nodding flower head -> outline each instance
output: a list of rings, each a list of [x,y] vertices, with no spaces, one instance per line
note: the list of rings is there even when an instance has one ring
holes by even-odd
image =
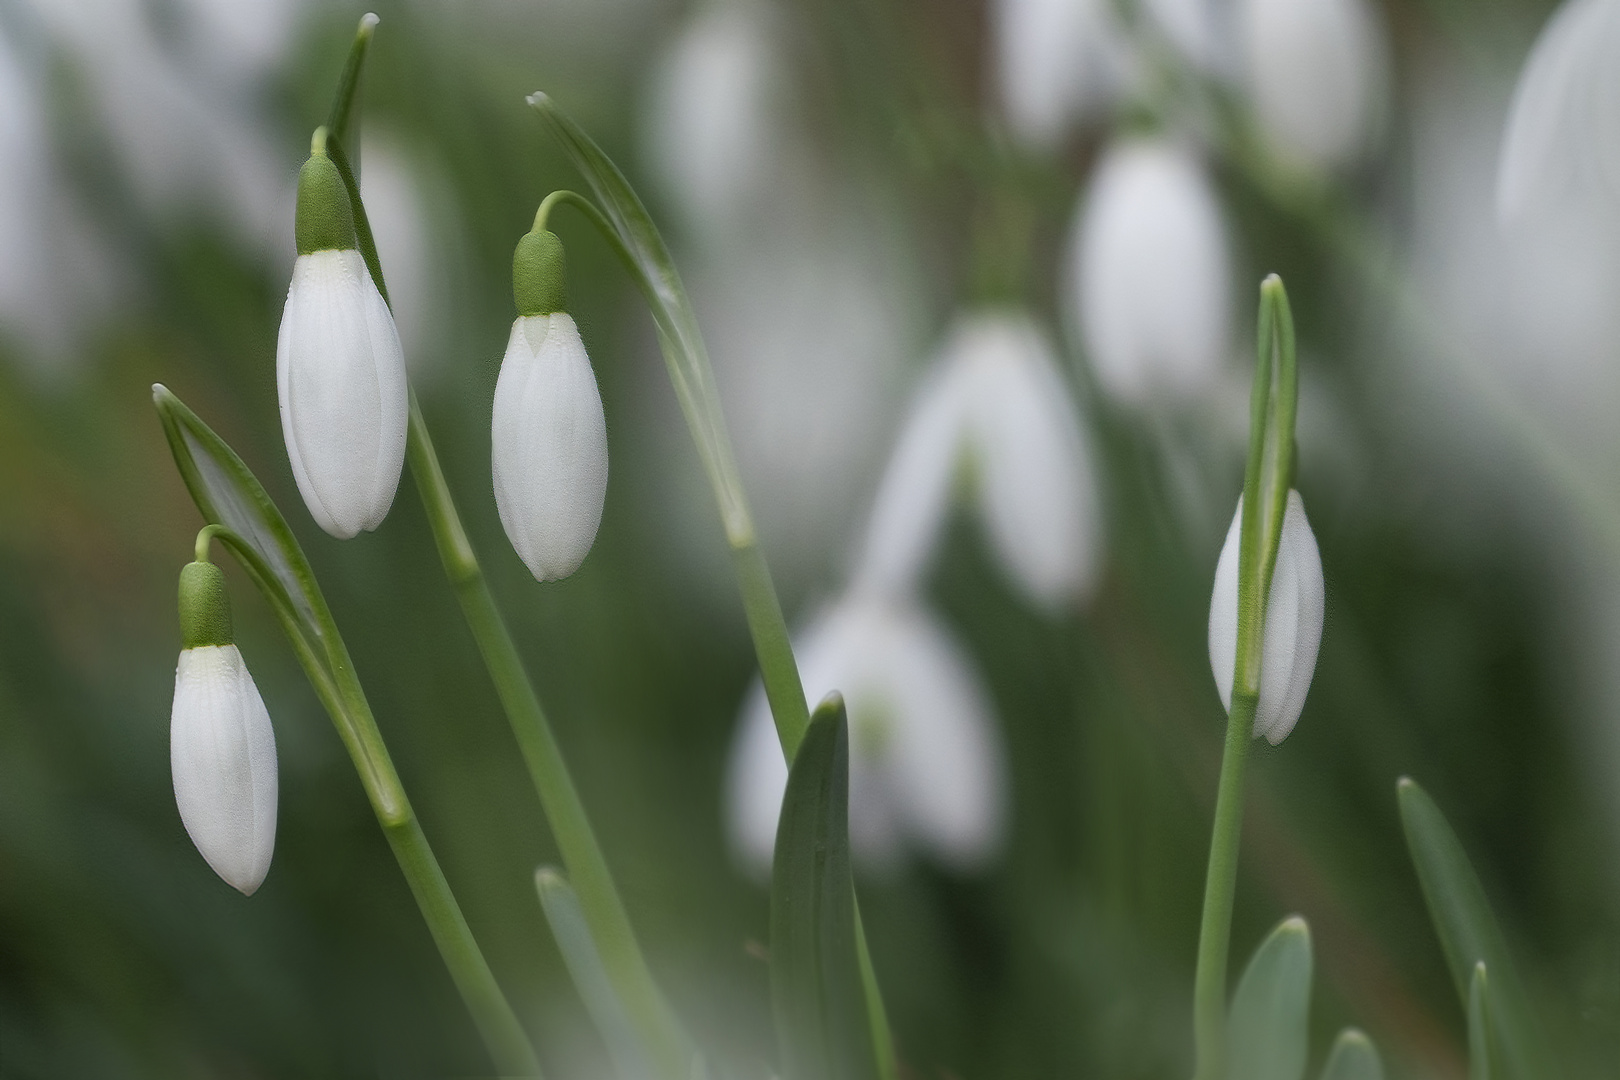
[[[300,173],[296,227],[298,254],[284,310],[277,345],[277,381],[283,432],[297,485],[314,519],[331,535],[344,539],[379,526],[391,507],[403,466],[408,419],[409,395],[403,353],[393,317],[358,250],[346,184],[324,148],[324,130],[317,133],[314,150]]]
[[[191,562],[180,575],[179,602],[183,647],[178,660],[171,718],[171,770],[177,806],[186,831],[205,860],[223,880],[247,896],[257,890],[267,874],[274,846],[278,798],[276,744],[268,712],[233,640],[232,623],[222,572],[210,562]]]
[[[498,512],[509,541],[537,581],[565,578],[579,568],[593,544],[601,520],[607,484],[608,455],[603,407],[593,370],[575,322],[565,309],[565,265],[562,245],[554,234],[540,229],[521,238],[514,256],[514,294],[519,314],[512,328],[495,391],[492,420],[492,475]]]
[[[1300,715],[1313,676],[1324,624],[1325,580],[1318,546],[1305,514],[1299,492],[1290,489],[1264,618],[1259,691],[1253,734],[1277,745],[1292,731]],[[1230,711],[1235,670],[1238,629],[1239,561],[1243,501],[1241,497],[1218,561],[1209,617],[1208,646],[1213,672],[1223,705]]]

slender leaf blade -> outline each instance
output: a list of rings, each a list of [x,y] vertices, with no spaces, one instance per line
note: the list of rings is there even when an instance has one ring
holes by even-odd
[[[1469,1060],[1469,1080],[1490,1080],[1492,1072],[1491,1051],[1491,1024],[1487,967],[1484,962],[1476,963],[1471,980],[1467,1005]]]
[[[1306,920],[1296,916],[1284,920],[1255,951],[1234,995],[1228,1021],[1228,1076],[1254,1080],[1302,1080],[1308,1048],[1308,1019],[1312,969],[1312,948]]]
[[[1347,1027],[1337,1038],[1321,1075],[1321,1080],[1384,1080],[1385,1075],[1381,1058],[1372,1040],[1359,1030]]]
[[[1433,800],[1415,781],[1403,777],[1398,784],[1398,801],[1409,850],[1463,1008],[1469,1008],[1475,966],[1483,961],[1490,971],[1490,1007],[1499,1074],[1517,1080],[1561,1075],[1540,1026],[1539,1019],[1515,974],[1508,947],[1481,884],[1457,836]]]
[[[843,699],[833,693],[817,708],[791,767],[779,822],[774,858],[771,903],[771,986],[782,1060],[782,1075],[788,1080],[876,1080],[878,1073],[856,939],[856,920],[848,841],[848,729]]]

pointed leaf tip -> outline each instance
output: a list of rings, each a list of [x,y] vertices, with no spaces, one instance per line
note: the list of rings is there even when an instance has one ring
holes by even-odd
[[[1345,1028],[1335,1042],[1321,1075],[1321,1080],[1384,1080],[1384,1072],[1381,1058],[1372,1040],[1357,1028]]]
[[[1229,1061],[1227,1075],[1248,1080],[1302,1080],[1308,1049],[1308,1019],[1312,965],[1312,952],[1308,923],[1295,914],[1279,924],[1254,953],[1234,995],[1229,1015]]]
[[[358,30],[358,34],[368,34],[372,32],[381,20],[375,12],[368,12],[359,19]]]

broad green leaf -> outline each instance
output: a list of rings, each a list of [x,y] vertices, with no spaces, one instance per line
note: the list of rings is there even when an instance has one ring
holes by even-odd
[[[1248,1080],[1302,1080],[1308,1048],[1308,1018],[1312,969],[1312,952],[1308,927],[1304,919],[1297,916],[1284,920],[1256,950],[1234,994],[1228,1021],[1228,1076]]]
[[[651,1056],[638,1038],[635,1026],[615,991],[590,931],[577,894],[562,874],[552,867],[541,867],[535,873],[535,883],[542,907],[571,977],[595,1025],[602,1036],[621,1080],[642,1080],[656,1075]]]
[[[848,732],[843,699],[832,693],[816,710],[790,770],[776,837],[771,894],[771,984],[783,1075],[788,1080],[874,1080],[879,1074],[867,1012],[855,930],[856,920],[848,841]]]
[[[1515,975],[1507,945],[1480,883],[1456,835],[1432,799],[1409,777],[1398,781],[1398,801],[1409,850],[1462,1006],[1468,1009],[1475,966],[1483,961],[1490,971],[1490,1007],[1497,1072],[1510,1080],[1533,1080],[1561,1075],[1542,1033],[1538,1018]]]
[[[1373,1042],[1363,1033],[1357,1029],[1347,1028],[1337,1038],[1321,1075],[1321,1080],[1384,1080],[1384,1072],[1380,1056]]]
[[[1487,966],[1483,961],[1475,965],[1470,984],[1467,1008],[1468,1020],[1469,1080],[1491,1080],[1491,1023]]]

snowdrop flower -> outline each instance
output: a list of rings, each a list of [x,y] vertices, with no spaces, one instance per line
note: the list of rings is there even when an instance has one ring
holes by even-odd
[[[514,292],[520,317],[514,322],[496,386],[492,424],[492,471],[497,509],[509,540],[537,581],[555,581],[576,571],[591,548],[600,523],[607,485],[608,461],[604,412],[595,377],[576,325],[565,309],[565,271],[563,247],[554,233],[533,230],[520,240],[514,258]]]
[[[963,316],[951,331],[941,357],[919,392],[879,489],[863,553],[855,577],[858,590],[902,594],[914,588],[939,530],[959,465],[966,462],[974,484],[975,503],[996,555],[1018,586],[1038,604],[1054,608],[1085,592],[1094,578],[1100,545],[1097,486],[1080,419],[1046,336],[1024,312],[1004,311]]]
[[[951,867],[966,871],[982,866],[999,848],[1005,818],[1003,765],[992,712],[975,670],[949,633],[933,616],[913,603],[852,594],[816,618],[794,642],[808,699],[818,701],[835,688],[843,693],[848,706],[851,740],[850,825],[854,855],[874,869],[891,863],[905,844],[924,848]],[[769,872],[787,770],[762,686],[756,681],[745,701],[727,772],[727,816],[731,841],[742,865],[764,877]]]
[[[323,129],[319,130],[312,155],[300,172],[296,232],[298,252],[277,342],[277,377],[283,433],[297,485],[314,519],[333,537],[349,538],[379,526],[391,507],[403,465],[408,417],[408,389],[403,353],[393,318],[357,249],[346,184],[325,152]]]
[[[188,835],[210,866],[224,881],[247,896],[256,891],[267,874],[274,846],[278,797],[276,744],[268,712],[233,640],[231,615],[222,572],[210,562],[192,562],[182,569],[179,592],[183,647],[178,660],[171,720],[171,769],[177,806]]]
[[[1280,159],[1320,171],[1346,163],[1362,148],[1371,133],[1383,93],[1385,58],[1375,15],[1364,0],[1240,0],[1237,26],[1249,95],[1261,132]]]
[[[1497,202],[1500,218],[1511,223],[1534,209],[1557,205],[1568,198],[1597,199],[1612,209],[1620,200],[1620,73],[1613,61],[1620,47],[1620,0],[1566,0],[1538,38],[1516,87],[1503,143],[1498,176]]]
[[[995,71],[1001,107],[1014,134],[1034,149],[1049,150],[1060,141],[1070,123],[1110,103],[1127,80],[1133,59],[1109,0],[997,0],[991,6],[995,52]]]
[[[1069,243],[1068,297],[1071,319],[1103,389],[1121,402],[1143,407],[1158,397],[1186,399],[1202,396],[1218,378],[1229,343],[1229,254],[1218,202],[1201,162],[1189,148],[1165,139],[1137,139],[1115,144],[1103,155],[1074,224]]]
[[[1265,736],[1272,745],[1279,744],[1292,731],[1300,715],[1314,671],[1324,623],[1325,582],[1319,551],[1297,490],[1289,490],[1264,622],[1260,689],[1253,736]],[[1237,648],[1239,552],[1243,501],[1241,497],[1218,561],[1209,618],[1209,656],[1223,706],[1230,710]]]

